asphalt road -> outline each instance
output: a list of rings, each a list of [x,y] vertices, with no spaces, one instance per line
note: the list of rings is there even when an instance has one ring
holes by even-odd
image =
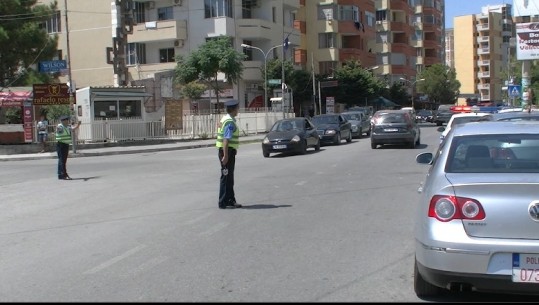
[[[50,159],[0,163],[0,302],[143,302],[407,302],[430,301],[475,301],[526,300],[519,297],[476,294],[450,295],[431,300],[420,300],[413,291],[413,212],[419,196],[417,190],[428,168],[415,163],[417,153],[435,150],[439,134],[433,124],[422,128],[422,145],[415,149],[394,146],[371,150],[369,138],[356,139],[351,143],[338,146],[323,146],[321,151],[310,150],[306,156],[273,155],[269,158],[263,158],[259,143],[240,146],[236,168],[236,196],[243,209],[221,210],[217,208],[219,169],[215,148],[210,148],[69,159],[67,168],[74,181],[56,180],[56,160]]]

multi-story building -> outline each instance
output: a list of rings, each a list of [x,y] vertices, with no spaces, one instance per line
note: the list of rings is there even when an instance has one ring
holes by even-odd
[[[444,31],[444,14],[445,0],[414,0],[404,1],[376,0],[376,18],[377,65],[382,67],[376,72],[385,76],[389,83],[400,82],[402,77],[409,80],[416,78],[416,74],[421,72],[426,68],[434,64],[443,63],[444,43],[443,37]]]
[[[480,101],[502,102],[503,96],[502,88],[506,85],[503,71],[507,71],[507,66],[509,50],[509,42],[512,35],[512,22],[510,12],[510,5],[506,4],[500,6],[483,8],[482,14],[459,16],[454,18],[454,47],[455,69],[457,73],[457,78],[461,84],[460,93],[469,96],[473,95],[478,96]]]
[[[445,35],[444,40],[445,38],[445,65],[453,69],[455,68],[454,63],[454,32],[453,28],[451,28],[445,30]]]

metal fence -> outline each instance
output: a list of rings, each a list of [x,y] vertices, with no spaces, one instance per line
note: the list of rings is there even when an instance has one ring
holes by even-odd
[[[119,142],[124,141],[176,139],[198,139],[215,138],[216,136],[218,125],[223,114],[189,115],[185,114],[182,119],[182,126],[179,128],[166,128],[164,116],[160,121],[143,121],[139,119],[114,119],[100,120],[89,122],[82,122],[80,127],[77,131],[77,143]],[[271,112],[243,113],[240,112],[236,118],[240,131],[240,136],[243,136],[267,132],[276,121],[285,117],[289,118],[294,117],[294,113]],[[55,130],[59,122],[55,121],[49,121],[48,132],[48,142],[55,142]],[[35,127],[34,123],[34,138],[37,142],[37,131]]]

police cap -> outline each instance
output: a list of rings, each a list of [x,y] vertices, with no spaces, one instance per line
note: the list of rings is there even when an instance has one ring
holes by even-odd
[[[70,117],[66,115],[62,115],[60,118],[61,121],[65,120],[69,120]]]
[[[236,107],[239,103],[239,101],[234,99],[227,101],[224,103],[224,106],[228,108],[228,107],[232,108]]]

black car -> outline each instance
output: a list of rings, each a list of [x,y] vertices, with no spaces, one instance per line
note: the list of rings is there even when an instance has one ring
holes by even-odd
[[[297,117],[293,118],[283,119],[276,122],[274,124],[262,142],[262,148],[263,156],[267,158],[272,153],[294,153],[305,154],[308,148],[313,148],[317,151],[320,150],[320,138],[314,125],[307,117]]]
[[[316,127],[322,143],[328,143],[337,145],[341,144],[342,139],[346,139],[346,142],[350,143],[352,140],[352,126],[350,122],[341,114],[320,114],[322,115],[317,115],[312,118],[312,122]]]
[[[433,116],[433,122],[438,126],[442,126],[444,123],[447,124],[454,113],[451,109],[452,105],[453,107],[455,105],[442,104],[441,106],[440,104],[437,110]]]
[[[434,113],[432,110],[422,109],[423,110],[419,110],[416,114],[416,121],[419,122],[433,122],[433,119]]]

